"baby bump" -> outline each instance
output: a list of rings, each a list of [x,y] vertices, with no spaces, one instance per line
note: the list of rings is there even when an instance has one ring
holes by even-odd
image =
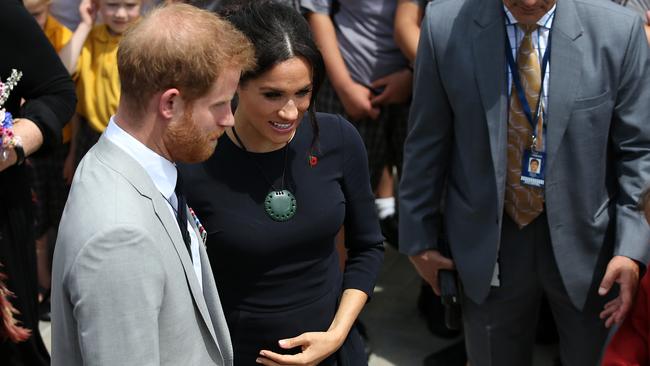
[[[306,332],[322,332],[328,329],[334,316],[337,305],[337,297],[334,292],[330,292],[312,302],[279,312],[264,312],[262,308],[257,312],[238,310],[229,311],[226,315],[232,339],[236,366],[256,365],[255,360],[261,350],[268,350],[282,354],[294,354],[300,352],[300,348],[287,350],[281,349],[278,345],[278,340],[295,337]],[[333,361],[326,360],[320,365],[332,365]]]

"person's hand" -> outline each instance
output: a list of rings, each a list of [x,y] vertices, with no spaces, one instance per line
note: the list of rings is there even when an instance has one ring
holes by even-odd
[[[411,70],[407,69],[403,69],[380,78],[371,84],[372,88],[384,89],[381,93],[371,98],[371,102],[373,106],[404,103],[404,102],[408,101],[412,91],[413,75]]]
[[[7,159],[3,160],[0,157],[0,172],[1,172],[15,164],[17,160],[17,157],[15,153],[12,148],[8,148],[6,152],[7,152]]]
[[[93,25],[96,19],[97,15],[97,7],[94,0],[82,0],[79,6],[79,10],[81,19],[81,23],[89,25]]]
[[[340,90],[337,90],[338,95],[348,116],[353,120],[359,120],[368,117],[375,119],[379,116],[380,110],[372,105],[371,102],[372,92],[367,87],[352,81],[350,84]]]
[[[75,156],[76,154],[71,150],[67,155],[65,161],[64,159],[63,172],[63,178],[65,181],[66,185],[70,186],[72,182],[76,168],[75,165]]]
[[[639,265],[633,260],[624,256],[614,256],[609,262],[604,276],[598,291],[599,295],[602,296],[608,294],[615,282],[619,284],[619,295],[605,305],[603,310],[600,314],[600,318],[605,320],[605,326],[608,328],[615,324],[621,324],[632,306],[638,285],[639,279]]]
[[[338,336],[329,331],[327,332],[312,332],[304,333],[295,338],[280,340],[279,344],[282,349],[291,349],[297,347],[301,347],[302,351],[294,355],[286,355],[280,354],[267,350],[260,351],[260,355],[255,362],[268,366],[292,365],[309,366],[317,365],[340,348],[345,337]]]
[[[443,256],[436,250],[427,250],[415,255],[409,257],[419,275],[432,287],[436,295],[440,295],[440,290],[438,278],[438,271],[442,269],[447,269],[452,270],[455,268],[454,263],[452,260]]]

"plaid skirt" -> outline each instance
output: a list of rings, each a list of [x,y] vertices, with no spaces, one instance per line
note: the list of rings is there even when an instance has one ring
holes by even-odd
[[[97,142],[102,134],[93,129],[85,118],[80,116],[80,123],[79,130],[76,137],[77,138],[76,159],[76,165],[78,165],[81,160],[85,155]]]
[[[326,79],[319,91],[317,98],[316,111],[335,114],[339,114],[349,120],[356,127],[364,142],[367,151],[371,183],[373,190],[377,188],[384,166],[397,168],[398,175],[401,175],[404,141],[406,137],[409,107],[408,103],[382,106],[378,120],[367,118],[355,121],[350,119],[330,82]]]
[[[63,168],[64,162],[69,150],[69,144],[65,144],[52,149],[50,154],[44,155],[38,155],[28,158],[32,191],[32,197],[34,212],[34,229],[37,238],[41,236],[51,227],[57,228],[67,199],[69,189],[66,185],[63,176]]]

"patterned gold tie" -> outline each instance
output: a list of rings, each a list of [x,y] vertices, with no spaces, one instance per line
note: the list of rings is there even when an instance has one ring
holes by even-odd
[[[534,220],[543,210],[543,189],[520,184],[523,151],[531,146],[532,140],[532,128],[524,112],[517,95],[517,91],[513,83],[511,91],[508,130],[507,170],[505,199],[505,211],[521,229]],[[541,82],[541,69],[537,53],[532,41],[532,34],[538,25],[519,25],[525,33],[517,54],[517,65],[522,86],[533,115],[538,102]],[[541,146],[541,134],[539,135],[537,147]]]

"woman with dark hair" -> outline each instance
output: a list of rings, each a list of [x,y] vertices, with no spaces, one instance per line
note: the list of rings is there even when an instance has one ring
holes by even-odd
[[[353,324],[372,292],[383,257],[382,238],[370,187],[366,153],[356,129],[342,117],[314,112],[314,100],[324,74],[322,58],[312,39],[308,25],[299,13],[286,6],[264,2],[253,2],[227,15],[228,19],[253,42],[258,62],[257,68],[243,75],[240,81],[234,127],[220,138],[214,155],[204,164],[180,167],[181,176],[191,190],[187,192],[188,201],[205,225],[208,252],[231,334],[236,365],[355,365],[368,364],[362,343]],[[344,224],[348,258],[344,272],[340,271],[334,237]]]

